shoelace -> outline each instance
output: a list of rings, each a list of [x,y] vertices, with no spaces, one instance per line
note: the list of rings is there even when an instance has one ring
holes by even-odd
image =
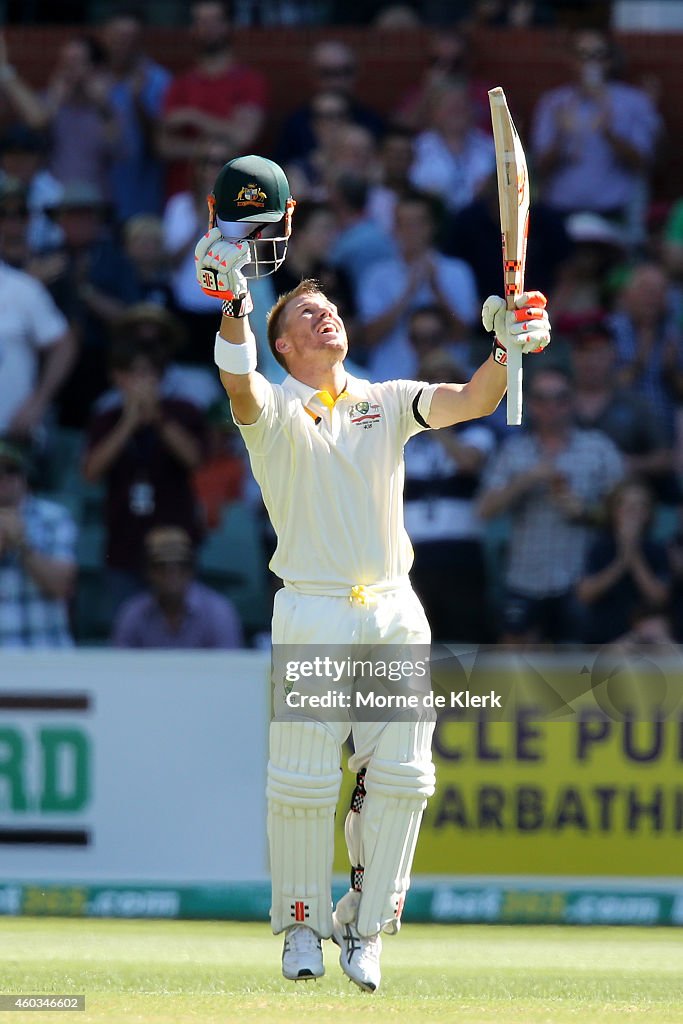
[[[317,935],[306,926],[299,925],[290,929],[287,937],[290,950],[296,953],[317,952],[319,948],[319,940]]]

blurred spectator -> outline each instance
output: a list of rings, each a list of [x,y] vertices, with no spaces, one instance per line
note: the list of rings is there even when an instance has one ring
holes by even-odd
[[[367,209],[368,214],[388,234],[393,233],[395,208],[398,199],[415,191],[409,178],[409,172],[414,159],[414,134],[412,130],[390,124],[381,141],[379,151],[379,170],[378,181],[370,186]]]
[[[573,586],[581,572],[601,501],[623,474],[622,459],[612,442],[602,433],[573,426],[573,394],[567,374],[558,368],[545,367],[533,373],[525,398],[531,420],[530,428],[507,438],[486,471],[479,509],[484,519],[511,513],[511,529],[501,630],[503,642],[577,642],[580,632]]]
[[[430,202],[421,195],[401,199],[397,205],[395,236],[399,252],[395,258],[376,264],[369,269],[358,291],[360,318],[365,325],[364,338],[370,350],[369,375],[375,380],[403,378],[414,379],[417,367],[416,355],[410,344],[407,333],[408,316],[411,310],[434,303],[443,309],[452,322],[454,337],[462,336],[478,317],[479,310],[474,277],[470,268],[465,262],[443,256],[434,249],[436,226]]]
[[[577,584],[577,595],[584,608],[582,638],[584,642],[593,644],[613,642],[629,630],[634,610],[645,602],[651,607],[663,607],[668,599],[670,578],[665,547],[653,539],[650,533],[654,510],[652,493],[645,483],[634,478],[621,481],[606,498],[606,530],[589,548],[583,574]]]
[[[372,22],[373,28],[385,31],[394,31],[419,30],[422,24],[420,17],[414,8],[408,4],[395,3],[381,8],[376,15]]]
[[[450,360],[451,370],[455,365],[464,380],[469,378],[476,368],[473,359],[468,338],[454,338],[452,317],[440,306],[433,304],[419,307],[410,314],[408,322],[408,337],[417,359],[418,365],[431,365],[431,357],[434,352],[439,352],[444,358],[444,365],[449,365],[445,357]]]
[[[227,400],[223,399],[216,402],[207,412],[207,456],[194,474],[195,491],[204,515],[205,524],[210,531],[219,525],[226,504],[242,498],[247,468],[244,446],[233,420]]]
[[[629,226],[631,241],[640,240],[648,178],[661,129],[661,120],[648,95],[642,90],[614,80],[615,56],[607,36],[590,28],[576,32],[569,53],[573,67],[573,82],[541,95],[534,117],[532,144],[536,165],[543,182],[543,196],[549,204],[564,212],[591,210],[619,220]]]
[[[652,649],[658,648],[661,655],[680,659],[680,649],[677,645],[680,641],[680,636],[673,634],[671,616],[667,608],[643,604],[633,609],[631,616],[630,630],[618,640],[618,646],[623,653],[638,653],[638,648],[645,644]],[[638,674],[638,685],[642,685],[642,666],[637,666],[640,670]]]
[[[232,649],[244,646],[240,619],[232,602],[194,579],[194,556],[192,540],[186,531],[178,527],[157,526],[148,532],[144,541],[144,557],[149,590],[127,600],[120,609],[115,622],[112,639],[113,645],[120,648],[155,649]]]
[[[142,33],[144,18],[141,7],[132,5],[110,15],[105,22],[102,37],[110,79],[110,101],[118,112],[121,129],[121,145],[111,165],[112,198],[118,221],[123,221],[139,213],[161,213],[163,203],[164,169],[156,151],[158,123],[165,95],[171,80],[170,72],[150,59],[142,50]]]
[[[123,145],[120,120],[110,98],[110,83],[103,65],[103,52],[95,40],[88,36],[80,35],[67,40],[61,47],[56,65],[44,96],[34,93],[21,83],[21,91],[9,94],[19,118],[33,130],[48,132],[50,143],[50,169],[55,178],[64,185],[77,181],[85,181],[97,188],[107,198],[110,194],[110,173],[113,160]],[[15,91],[18,82],[13,78]]]
[[[354,290],[358,290],[364,276],[371,267],[382,260],[393,258],[396,252],[396,246],[392,236],[386,233],[367,216],[368,187],[367,180],[347,172],[339,174],[334,180],[330,192],[330,206],[336,220],[337,232],[329,254],[330,262],[338,268],[342,269],[353,284]]]
[[[480,304],[491,294],[499,294],[502,286],[502,269],[500,245],[500,220],[497,178],[495,170],[482,185],[479,196],[456,214],[442,246],[444,253],[469,262],[475,276]],[[544,203],[535,201],[533,208],[533,227],[528,240],[526,279],[546,295],[554,294],[555,281],[572,248],[561,216]],[[553,324],[557,323],[553,303]]]
[[[74,360],[74,340],[65,319],[42,284],[27,274],[0,261],[0,345],[1,361],[0,384],[0,432],[17,438],[34,439],[50,405],[65,381]],[[23,209],[7,210],[9,216],[4,218],[4,204],[0,200],[0,250],[4,250],[3,238],[7,230],[25,230],[26,219]],[[14,197],[13,203],[24,204],[24,199]]]
[[[338,93],[347,99],[348,116],[350,120],[366,128],[377,138],[383,133],[383,122],[379,114],[373,109],[366,106],[356,98],[355,89],[357,74],[357,64],[354,52],[347,44],[337,40],[324,40],[314,46],[311,56],[312,79],[309,92],[312,98],[322,93]],[[285,123],[276,152],[276,159],[285,166],[295,161],[305,159],[317,146],[315,121],[316,116],[312,103],[308,103],[292,113]]]
[[[122,405],[95,414],[89,425],[83,471],[89,483],[104,479],[106,484],[107,590],[113,609],[142,587],[143,539],[149,528],[159,525],[183,526],[196,544],[201,534],[191,475],[200,463],[204,447],[204,429],[201,416],[195,406],[181,400],[164,398],[161,390],[162,356],[156,351],[144,348],[133,338],[120,338],[112,348],[110,360],[112,378],[122,397]]]
[[[587,320],[572,333],[571,358],[575,389],[575,416],[577,424],[584,429],[596,429],[605,433],[622,453],[627,471],[646,478],[655,490],[659,500],[678,500],[678,491],[672,471],[672,452],[656,416],[643,398],[619,387],[616,372],[617,353],[611,329],[605,318]]]
[[[339,143],[339,133],[350,125],[350,102],[347,96],[338,90],[323,89],[312,95],[310,103],[312,145],[308,150],[283,164],[293,194],[298,198],[324,202],[327,198],[327,187],[330,174],[336,173],[336,159]]]
[[[107,207],[98,188],[87,182],[72,182],[64,187],[60,200],[51,211],[62,232],[63,242],[60,247],[33,262],[31,272],[40,274],[59,307],[66,316],[75,335],[78,347],[77,363],[60,396],[60,422],[65,426],[81,428],[85,425],[93,402],[107,387],[107,345],[109,328],[128,303],[135,301],[138,294],[134,270],[112,236],[107,223]]]
[[[485,182],[495,168],[495,152],[492,137],[473,125],[473,112],[465,84],[447,81],[432,91],[425,127],[415,138],[415,158],[410,173],[410,179],[415,187],[437,196],[452,213],[456,212],[476,198]]]
[[[406,445],[405,523],[415,554],[411,577],[415,589],[424,605],[435,641],[481,643],[490,639],[484,582],[486,573],[482,540],[483,526],[476,510],[475,497],[482,467],[496,445],[492,430],[483,424],[469,423],[454,428],[421,432]],[[456,365],[446,348],[434,348],[425,352],[417,372],[418,379],[430,382],[465,381],[468,375],[465,369]]]
[[[170,273],[170,260],[164,246],[164,231],[162,219],[152,214],[137,214],[126,222],[123,229],[123,238],[125,254],[133,269],[136,288],[136,301],[155,304],[164,307],[170,307],[173,302],[173,293],[169,283]]]
[[[616,268],[626,255],[626,239],[624,231],[599,214],[586,212],[571,214],[566,219],[566,231],[574,247],[570,256],[559,269],[555,286],[551,294],[554,324],[562,329],[565,316],[567,320],[565,327],[571,329],[572,320],[578,316],[597,315],[613,306]],[[536,207],[534,207],[534,235],[536,230]]]
[[[5,177],[0,182],[0,260],[12,268],[29,271],[30,257],[28,235],[29,213],[26,187],[16,179]]]
[[[215,373],[206,367],[190,365],[177,361],[187,344],[187,336],[181,321],[171,312],[153,303],[141,302],[128,307],[112,325],[111,332],[113,345],[132,343],[143,353],[147,354],[161,370],[161,391],[164,398],[181,400],[190,403],[201,410],[207,410],[224,394]],[[97,413],[114,408],[120,409],[123,402],[123,395],[116,387],[101,395],[94,404],[93,412]]]
[[[161,155],[171,162],[167,184],[167,193],[171,196],[192,187],[192,160],[196,157],[197,144],[212,138],[221,141],[225,154],[224,161],[250,151],[262,128],[267,104],[267,92],[265,80],[261,73],[235,59],[231,43],[231,26],[223,0],[195,0],[191,4],[191,35],[198,52],[197,62],[192,69],[174,79],[166,95],[159,142]]]
[[[232,0],[233,23],[237,26],[307,26],[329,23],[329,0],[288,0],[284,3],[280,0]]]
[[[674,431],[674,416],[676,404],[683,398],[683,341],[681,333],[679,304],[669,285],[665,271],[658,265],[645,263],[635,268],[617,298],[617,306],[611,322],[616,340],[618,359],[617,374],[620,385],[643,397],[663,427],[668,443],[672,439]]]
[[[196,362],[213,363],[213,341],[220,304],[218,300],[209,297],[198,287],[195,270],[194,250],[198,239],[208,228],[207,195],[212,191],[217,175],[228,158],[224,141],[208,138],[199,146],[192,164],[192,190],[174,193],[167,202],[163,217],[164,247],[171,261],[172,271],[170,278],[175,307],[196,347]]]
[[[429,115],[433,94],[446,84],[455,82],[462,83],[466,90],[468,105],[471,110],[473,125],[491,135],[490,108],[486,83],[473,79],[470,73],[472,42],[465,34],[452,27],[441,26],[431,32],[428,45],[428,65],[419,82],[409,88],[400,101],[394,117],[396,122],[414,131],[422,131]]]
[[[66,509],[54,502],[37,498],[29,493],[27,481],[27,464],[21,449],[0,439],[0,603],[0,648],[70,647],[73,643],[69,628],[68,601],[72,594],[76,575],[75,555],[76,527]]]
[[[295,215],[296,226],[292,233],[285,263],[269,278],[260,283],[268,288],[269,306],[275,301],[277,295],[289,291],[305,278],[313,278],[319,281],[325,292],[337,307],[346,325],[350,343],[354,349],[353,359],[358,359],[357,343],[356,306],[353,282],[345,270],[334,266],[329,260],[335,236],[335,220],[329,205],[304,201],[297,204]]]
[[[61,233],[47,213],[47,209],[57,201],[61,193],[61,185],[45,166],[46,144],[41,136],[19,123],[8,128],[0,139],[0,183],[11,177],[23,185],[27,193],[27,201],[30,217],[28,225],[28,247],[31,252],[40,252],[61,242]]]
[[[551,2],[543,2],[543,0],[475,0],[468,21],[469,28],[530,28],[536,26],[546,26],[554,24],[556,13],[554,9],[557,5]]]

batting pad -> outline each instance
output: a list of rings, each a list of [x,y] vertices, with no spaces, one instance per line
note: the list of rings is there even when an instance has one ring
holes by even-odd
[[[334,818],[341,780],[339,743],[322,723],[311,721],[275,721],[270,725],[270,759],[268,767],[268,830],[272,884],[271,925],[275,934],[297,924],[306,924],[322,938],[329,938],[332,932],[331,882],[334,847]]]
[[[430,721],[388,723],[369,762],[365,779],[366,796],[360,816],[361,836],[360,858],[364,868],[362,890],[356,925],[360,935],[371,936],[382,930],[390,933],[399,931],[401,911],[410,882],[410,874],[420,825],[427,798],[433,794],[435,786],[435,773],[430,750],[434,723]]]

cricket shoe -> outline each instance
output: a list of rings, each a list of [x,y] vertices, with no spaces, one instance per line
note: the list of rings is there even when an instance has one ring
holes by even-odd
[[[323,976],[324,968],[321,939],[312,929],[305,925],[296,925],[286,929],[282,957],[282,972],[285,978],[293,981],[314,979]]]
[[[379,987],[381,978],[380,959],[382,948],[382,940],[379,933],[369,937],[360,935],[355,924],[361,894],[350,890],[338,903],[333,915],[333,928],[332,939],[340,948],[340,965],[345,974],[364,991],[375,992]]]

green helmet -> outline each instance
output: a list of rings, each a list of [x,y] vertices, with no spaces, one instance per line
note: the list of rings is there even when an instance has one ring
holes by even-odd
[[[287,179],[281,167],[269,159],[254,154],[236,158],[225,164],[217,176],[212,193],[209,197],[210,226],[218,225],[225,238],[232,240],[248,240],[252,260],[241,269],[247,277],[267,276],[277,270],[284,260],[291,228],[291,219],[295,203],[291,196]],[[270,234],[263,238],[263,229],[273,231],[267,227],[284,219],[284,230],[277,238]]]
[[[213,191],[215,199],[217,217],[226,222],[272,223],[280,221],[285,215],[287,201],[290,197],[289,184],[282,168],[274,162],[261,156],[250,155],[232,159],[223,166],[216,179]]]

